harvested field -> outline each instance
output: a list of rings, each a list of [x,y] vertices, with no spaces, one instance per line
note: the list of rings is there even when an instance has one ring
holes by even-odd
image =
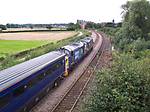
[[[42,45],[47,44],[51,42],[57,42],[57,41],[71,37],[72,37],[78,33],[76,32],[62,31],[64,32],[31,32],[15,33],[0,33],[0,57],[4,57],[9,54],[13,54],[23,51],[38,47]]]
[[[56,41],[64,39],[75,35],[77,33],[75,32],[66,31],[60,32],[55,31],[57,32],[31,32],[15,33],[0,33],[0,40],[30,40],[28,41],[33,40],[45,40]]]

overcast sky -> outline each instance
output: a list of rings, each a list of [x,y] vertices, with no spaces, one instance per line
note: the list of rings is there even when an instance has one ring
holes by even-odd
[[[116,22],[121,21],[121,11],[122,13],[121,5],[126,3],[127,0],[0,0],[0,5],[1,3],[0,10],[0,23],[6,24],[7,23],[23,23],[21,24],[28,23],[59,23],[76,22],[77,19],[87,20],[97,22],[103,22],[112,21],[114,18]]]

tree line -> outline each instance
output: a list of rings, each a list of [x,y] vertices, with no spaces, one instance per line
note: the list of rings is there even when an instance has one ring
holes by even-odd
[[[64,23],[60,24],[15,24],[11,23],[13,24],[9,23],[5,25],[1,24],[0,25],[1,30],[6,30],[8,28],[32,28],[30,29],[37,28],[46,28],[50,29],[54,27],[64,27],[64,28],[69,26],[69,24],[62,24]]]

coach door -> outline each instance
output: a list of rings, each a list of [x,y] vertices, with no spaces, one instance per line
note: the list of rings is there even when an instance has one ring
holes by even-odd
[[[68,56],[65,56],[65,75],[63,76],[68,76],[69,74],[69,70],[68,72],[69,68],[69,60]]]

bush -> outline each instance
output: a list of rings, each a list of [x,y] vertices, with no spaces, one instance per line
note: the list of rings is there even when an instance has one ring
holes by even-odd
[[[145,58],[140,60],[135,60],[132,56],[126,55],[122,55],[120,56],[115,56],[114,63],[111,69],[103,70],[102,71],[97,73],[96,77],[95,86],[92,93],[91,92],[90,98],[87,98],[87,102],[85,105],[85,109],[82,111],[89,112],[149,112],[150,108],[150,60],[149,58]]]
[[[117,27],[119,28],[108,27],[104,27],[99,30],[101,31],[107,34],[107,35],[114,36],[115,36],[115,33],[121,28]]]
[[[138,39],[141,39],[142,38],[142,34],[141,30],[137,27],[133,25],[131,26],[130,27],[130,23],[124,23],[122,28],[119,28],[121,29],[117,32],[116,33],[114,39],[114,41],[115,47],[121,49],[119,50],[123,50],[126,49],[127,45],[132,43],[133,42]]]

